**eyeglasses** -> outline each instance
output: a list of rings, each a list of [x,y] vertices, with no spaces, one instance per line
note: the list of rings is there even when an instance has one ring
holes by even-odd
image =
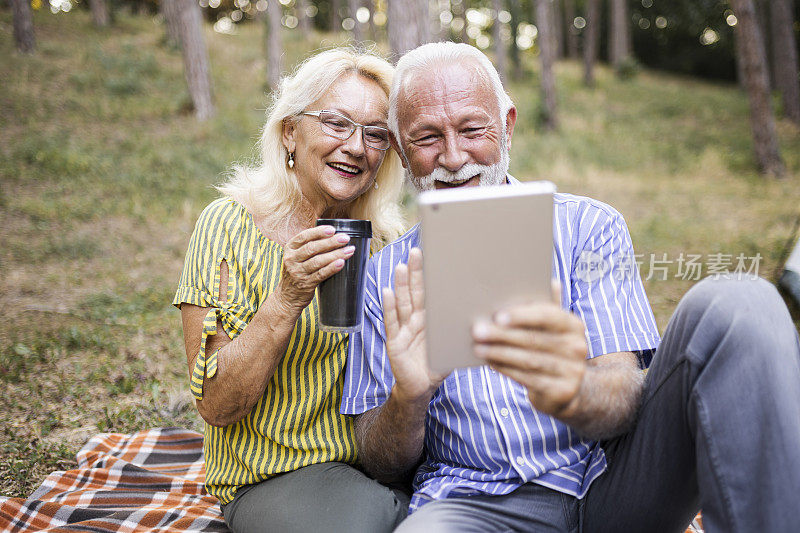
[[[389,133],[388,129],[377,126],[368,126],[357,123],[351,120],[343,115],[333,111],[324,110],[309,112],[303,112],[300,114],[315,117],[320,121],[321,131],[327,135],[343,140],[348,140],[357,128],[362,128],[362,139],[365,145],[371,148],[384,151],[390,147]]]

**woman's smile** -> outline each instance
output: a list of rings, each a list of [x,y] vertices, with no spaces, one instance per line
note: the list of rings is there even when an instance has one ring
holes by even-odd
[[[338,162],[330,162],[326,165],[331,168],[336,172],[344,177],[351,178],[356,176],[362,172],[361,168],[357,166],[349,164]]]

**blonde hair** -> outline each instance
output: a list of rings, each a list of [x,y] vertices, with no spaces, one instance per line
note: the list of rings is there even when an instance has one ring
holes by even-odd
[[[258,145],[260,161],[257,166],[235,165],[229,173],[227,181],[216,187],[218,191],[242,204],[254,215],[266,217],[267,223],[277,225],[287,220],[300,204],[302,193],[293,171],[287,167],[288,152],[282,141],[283,125],[286,120],[296,120],[308,106],[323,96],[341,76],[353,72],[375,81],[388,97],[395,69],[385,60],[370,53],[363,53],[352,49],[338,48],[319,53],[302,62],[292,74],[281,79],[279,89],[275,92]],[[401,235],[405,229],[405,218],[399,202],[404,178],[399,157],[391,148],[386,154],[376,176],[377,188],[371,187],[347,208],[347,217],[371,220],[373,233],[372,250],[376,251]]]

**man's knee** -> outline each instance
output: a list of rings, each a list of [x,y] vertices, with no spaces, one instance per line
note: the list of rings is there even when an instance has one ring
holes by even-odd
[[[762,278],[745,278],[741,279],[725,277],[718,278],[706,278],[690,289],[682,299],[675,313],[676,317],[684,317],[693,322],[700,322],[709,313],[713,314],[713,323],[723,326],[736,322],[739,327],[751,328],[774,324],[776,320],[781,323],[790,323],[788,312],[782,299],[774,286]]]
[[[774,286],[761,278],[751,279],[720,278],[708,278],[695,285],[684,297],[677,308],[673,319],[683,332],[698,332],[702,338],[693,338],[691,345],[711,348],[725,342],[744,347],[748,345],[762,347],[754,353],[774,356],[775,351],[786,351],[787,347],[796,344],[796,331],[782,299]],[[710,354],[709,350],[699,350],[695,355]]]
[[[691,288],[682,299],[677,310],[687,312],[702,312],[711,307],[732,312],[754,310],[760,307],[770,308],[776,305],[783,306],[782,300],[774,286],[762,278],[739,278],[725,277],[713,278],[709,277],[701,281]]]

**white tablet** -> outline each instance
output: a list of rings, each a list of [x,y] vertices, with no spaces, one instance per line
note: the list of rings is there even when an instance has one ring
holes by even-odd
[[[426,314],[426,337],[428,357],[433,371],[448,372],[455,368],[485,364],[474,356],[471,329],[475,320],[481,318],[489,319],[494,312],[507,306],[537,300],[550,300],[553,253],[553,194],[556,188],[551,182],[541,181],[511,185],[435,190],[421,193],[418,200],[421,217]]]

